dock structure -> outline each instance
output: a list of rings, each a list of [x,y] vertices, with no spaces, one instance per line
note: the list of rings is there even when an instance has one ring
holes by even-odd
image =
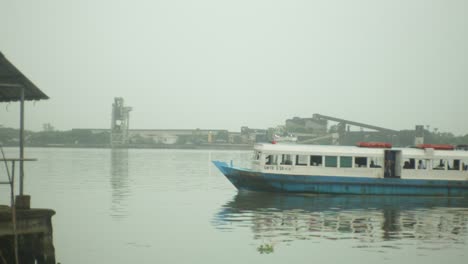
[[[25,158],[24,149],[24,115],[25,101],[32,101],[48,99],[50,98],[44,93],[24,75],[0,52],[0,103],[5,102],[20,102],[19,133],[19,157],[15,158],[7,157],[4,152],[0,144],[0,161],[4,166],[5,170],[0,170],[0,184],[6,185],[10,187],[10,206],[4,205],[0,205],[0,263],[33,263],[50,264],[55,263],[55,255],[52,240],[52,230],[51,217],[56,213],[52,210],[48,209],[30,209],[30,202],[31,197],[24,192],[24,181],[25,177],[24,168],[24,162],[36,160]],[[16,168],[17,163],[19,166],[19,195],[15,196]]]
[[[53,231],[51,219],[55,212],[50,209],[21,209],[17,208],[15,212],[16,216],[16,226],[13,228],[12,217],[12,208],[7,206],[0,206],[0,263],[16,263],[15,249],[14,246],[16,236],[17,244],[17,253],[18,263],[31,264],[37,263],[44,264],[55,264],[55,249],[53,243]]]

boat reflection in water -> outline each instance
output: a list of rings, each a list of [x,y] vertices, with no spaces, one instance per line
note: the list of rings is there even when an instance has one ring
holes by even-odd
[[[417,240],[419,248],[438,249],[459,245],[464,245],[467,237],[468,209],[468,200],[460,198],[398,197],[390,196],[327,196],[323,195],[311,196],[287,195],[270,193],[240,192],[230,202],[226,203],[216,216],[213,222],[218,229],[236,229],[248,226],[254,234],[254,239],[261,240],[263,244],[256,249],[261,253],[272,253],[274,245],[278,243],[289,243],[295,240],[334,240],[347,239],[355,240],[355,247],[371,248],[376,247],[388,247],[387,242],[397,242],[392,244],[391,248],[398,248],[398,242],[406,243]]]

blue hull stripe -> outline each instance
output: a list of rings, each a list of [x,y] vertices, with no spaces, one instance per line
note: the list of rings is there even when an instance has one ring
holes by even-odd
[[[264,173],[231,167],[224,163],[215,161],[214,163],[236,188],[241,189],[259,191],[282,192],[307,193],[346,194],[388,195],[408,195],[431,196],[468,196],[468,181],[428,180],[421,180],[390,178],[375,178],[353,177],[311,175],[305,176],[281,174]]]

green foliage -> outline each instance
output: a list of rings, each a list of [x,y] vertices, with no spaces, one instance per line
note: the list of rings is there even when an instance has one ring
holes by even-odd
[[[62,144],[108,144],[110,140],[110,136],[108,132],[97,133],[95,134],[88,130],[72,130],[70,131],[45,131],[39,132],[32,134],[28,141],[32,145],[39,145]]]
[[[272,244],[266,244],[264,245],[260,245],[257,249],[257,251],[261,254],[269,254],[274,252],[274,248]]]
[[[110,140],[110,132],[105,132],[93,133],[89,130],[78,130],[64,131],[45,131],[37,132],[25,131],[25,144],[31,146],[63,145],[74,145],[78,144],[93,145],[98,145],[109,144]],[[0,141],[3,141],[3,145],[17,145],[19,141],[19,133],[18,129],[6,128],[0,128]]]
[[[7,146],[8,145],[14,144],[14,142],[18,142],[19,134],[18,130],[10,128],[0,128],[0,143]]]
[[[110,141],[110,132],[106,131],[98,132],[94,133],[90,130],[82,129],[75,129],[67,131],[43,131],[39,132],[25,131],[25,142],[26,146],[70,145],[107,145]],[[394,136],[389,136],[382,133],[374,132],[367,132],[361,133],[357,132],[347,133],[340,140],[342,145],[354,145],[359,141],[375,141],[390,142],[395,146],[410,146],[414,145],[415,130],[403,130]],[[451,144],[455,145],[468,144],[468,134],[461,136],[456,136],[452,133],[448,132],[433,132],[426,130],[424,132],[424,142],[432,144]],[[19,130],[17,129],[0,127],[0,144],[7,146],[14,146],[18,145],[19,139]],[[207,142],[207,136],[199,133],[193,133],[192,135],[178,136],[177,144],[201,144]],[[227,131],[219,131],[214,137],[215,142],[229,142],[229,135]],[[153,139],[135,136],[131,138],[132,143],[154,144]],[[330,144],[331,140],[328,138],[320,141],[315,141],[314,144]],[[233,144],[243,143],[241,137],[235,135]]]

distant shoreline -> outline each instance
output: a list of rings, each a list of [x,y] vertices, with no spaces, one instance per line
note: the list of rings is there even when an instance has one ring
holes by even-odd
[[[147,145],[143,144],[130,144],[124,147],[117,147],[114,149],[176,149],[199,150],[252,150],[254,145],[246,144],[156,144]],[[31,148],[81,148],[85,149],[88,148],[92,148],[113,149],[109,144],[44,144],[42,145],[27,145],[24,147]],[[6,147],[20,147],[13,145],[3,146]]]

